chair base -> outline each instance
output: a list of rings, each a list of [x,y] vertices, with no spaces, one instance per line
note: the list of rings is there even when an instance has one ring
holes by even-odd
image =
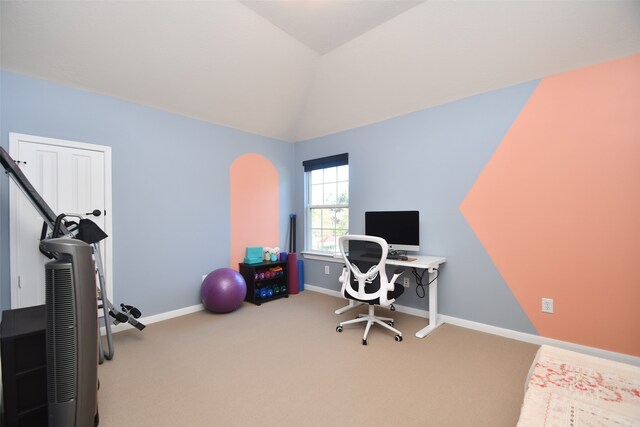
[[[338,332],[342,332],[343,326],[356,323],[367,322],[362,342],[363,345],[367,345],[368,341],[368,334],[371,327],[374,323],[382,326],[391,331],[396,333],[394,338],[398,342],[402,341],[402,333],[397,329],[393,327],[394,318],[375,316],[374,311],[374,306],[369,304],[368,314],[359,314],[358,318],[342,322],[341,321],[336,329]]]

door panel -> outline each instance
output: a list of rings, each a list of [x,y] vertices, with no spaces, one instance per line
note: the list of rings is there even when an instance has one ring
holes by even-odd
[[[63,146],[50,143],[51,140],[58,144],[66,142],[34,137],[18,139],[12,158],[21,160],[20,166],[23,172],[38,192],[56,214],[65,213],[85,214],[96,209],[106,210],[105,153],[81,147]],[[17,308],[40,304],[44,304],[44,264],[49,261],[38,249],[43,220],[21,191],[15,190],[16,195],[12,197],[12,251],[11,255],[12,297],[12,308]],[[109,234],[104,215],[89,218]],[[102,245],[105,276],[109,276],[106,245],[110,244],[107,239]],[[110,288],[107,296],[111,298],[112,292]]]

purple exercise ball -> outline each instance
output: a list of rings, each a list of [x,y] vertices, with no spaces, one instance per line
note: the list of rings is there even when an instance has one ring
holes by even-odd
[[[200,293],[202,302],[207,310],[217,313],[226,313],[234,311],[241,305],[245,298],[247,290],[246,282],[240,273],[230,268],[221,268],[213,271],[207,275],[202,283]]]

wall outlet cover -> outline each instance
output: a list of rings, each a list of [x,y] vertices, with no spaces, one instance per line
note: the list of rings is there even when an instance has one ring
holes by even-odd
[[[550,298],[542,298],[542,312],[549,313],[554,313],[554,300]]]

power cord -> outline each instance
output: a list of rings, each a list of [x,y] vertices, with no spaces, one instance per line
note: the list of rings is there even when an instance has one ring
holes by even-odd
[[[419,275],[416,268],[412,268],[412,273],[416,281],[416,293],[419,298],[425,298],[426,294],[425,286],[429,286],[432,283],[438,278],[439,274],[439,269],[435,268],[433,269],[436,273],[435,277],[425,284],[423,284],[423,280],[425,273],[430,269],[424,269]]]

